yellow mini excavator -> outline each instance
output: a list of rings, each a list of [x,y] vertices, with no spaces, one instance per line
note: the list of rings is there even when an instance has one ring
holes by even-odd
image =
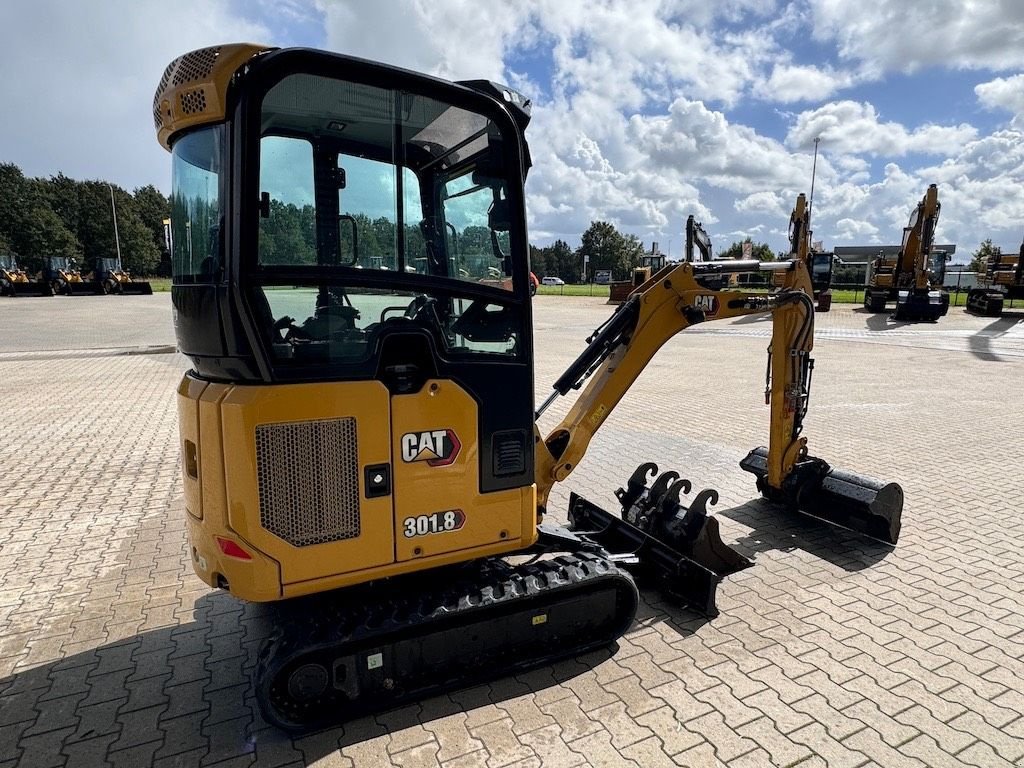
[[[630,627],[639,597],[630,571],[643,573],[669,594],[707,614],[715,614],[715,585],[750,561],[725,545],[705,507],[718,499],[710,488],[685,501],[691,483],[644,463],[617,495],[623,509],[614,515],[573,494],[566,526],[545,521],[550,490],[574,471],[594,435],[663,343],[693,323],[770,312],[774,321],[767,393],[772,405],[770,442],[743,460],[765,497],[895,544],[902,506],[902,489],[843,472],[810,455],[801,430],[809,396],[814,317],[808,268],[802,261],[668,264],[642,285],[596,330],[543,405],[536,409],[524,185],[530,161],[524,133],[530,118],[530,101],[507,87],[484,81],[451,82],[332,53],[237,44],[204,49],[177,58],[164,73],[153,104],[158,139],[172,154],[173,302],[177,343],[192,363],[178,390],[185,512],[194,569],[203,580],[248,601],[281,601],[282,618],[261,652],[255,673],[257,702],[268,721],[286,729],[308,729],[607,645]],[[710,290],[698,282],[702,276],[767,269],[786,274],[783,287],[772,295]],[[565,418],[545,438],[535,422],[554,398],[582,389]],[[482,281],[493,267],[506,279]]]
[[[933,243],[940,210],[937,187],[934,183],[928,187],[923,199],[916,207],[904,232],[901,248],[894,257],[881,254],[870,262],[864,298],[864,308],[871,312],[884,312],[888,302],[896,301],[894,320],[936,320],[948,313],[949,295],[943,284],[948,253],[933,250]]]

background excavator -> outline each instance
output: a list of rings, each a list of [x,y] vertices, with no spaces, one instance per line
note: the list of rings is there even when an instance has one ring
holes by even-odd
[[[791,249],[790,258],[796,258],[808,265],[817,312],[826,312],[830,310],[832,298],[831,285],[835,257],[833,253],[815,251],[812,247],[812,231],[810,227],[811,210],[805,195],[801,193],[798,197],[790,218],[789,237]],[[783,287],[784,278],[776,272],[773,283],[775,288]]]
[[[1008,254],[996,253],[989,256],[977,276],[977,285],[968,292],[966,311],[980,315],[997,317],[1002,314],[1004,299],[1024,299],[1024,242],[1022,242],[1019,254]]]
[[[917,204],[904,231],[900,251],[894,256],[880,255],[870,262],[864,298],[864,308],[871,312],[884,312],[888,302],[896,301],[894,320],[936,320],[948,312],[949,295],[943,284],[948,253],[933,250],[934,236],[940,210],[937,185],[931,184],[921,202]]]
[[[170,63],[152,104],[158,139],[172,154],[173,299],[178,346],[192,363],[178,390],[185,514],[194,568],[203,580],[248,601],[276,602],[273,637],[261,650],[256,671],[256,699],[267,721],[294,730],[313,728],[609,644],[629,628],[639,603],[633,571],[695,609],[713,616],[718,581],[750,562],[724,544],[706,508],[718,495],[709,488],[686,500],[691,482],[643,463],[617,495],[622,508],[613,513],[573,494],[566,526],[547,521],[550,490],[574,471],[598,430],[663,343],[692,324],[768,312],[774,323],[765,393],[772,409],[769,442],[742,460],[763,494],[785,506],[896,543],[902,506],[902,489],[838,470],[810,455],[802,429],[811,384],[814,313],[807,264],[801,261],[668,264],[632,293],[596,331],[540,408],[536,408],[524,184],[531,161],[524,133],[530,118],[530,102],[509,88],[482,80],[455,83],[332,53],[239,44],[197,50]],[[783,286],[771,294],[709,289],[699,281],[705,276],[766,270],[784,273]],[[566,416],[545,437],[536,422],[555,398],[581,390]],[[368,256],[382,249],[394,256],[395,269],[374,268]],[[360,223],[373,211],[375,245]],[[507,280],[480,282],[495,266]]]

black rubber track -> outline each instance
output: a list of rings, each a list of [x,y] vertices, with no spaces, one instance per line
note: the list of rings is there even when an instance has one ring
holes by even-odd
[[[413,575],[295,602],[280,616],[275,634],[261,649],[256,671],[257,703],[267,721],[287,731],[310,731],[392,708],[408,702],[516,673],[563,658],[607,646],[624,633],[633,622],[639,598],[633,579],[602,555],[583,551],[514,565],[496,557],[437,572]]]

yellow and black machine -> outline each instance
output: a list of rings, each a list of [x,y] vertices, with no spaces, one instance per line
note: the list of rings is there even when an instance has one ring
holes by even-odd
[[[484,81],[451,82],[332,53],[237,44],[199,50],[176,59],[165,71],[153,104],[158,138],[172,154],[173,302],[177,343],[192,363],[178,390],[186,520],[194,568],[203,580],[248,601],[279,601],[274,635],[261,650],[256,675],[257,700],[267,720],[288,730],[312,728],[610,644],[632,625],[639,595],[630,571],[643,573],[668,593],[707,614],[715,614],[715,585],[750,561],[724,544],[705,508],[718,494],[706,489],[686,503],[690,482],[642,464],[618,495],[622,510],[614,515],[573,494],[566,527],[547,521],[549,492],[575,470],[592,438],[662,344],[694,323],[771,312],[775,324],[767,388],[772,414],[770,442],[743,460],[764,496],[895,544],[902,510],[902,489],[839,471],[810,455],[801,430],[810,392],[814,316],[807,267],[801,261],[668,264],[643,284],[601,326],[540,407],[535,409],[533,344],[524,185],[531,161],[524,133],[530,118],[530,101],[507,87]],[[766,269],[786,273],[785,287],[771,295],[709,290],[698,281],[705,275]],[[544,437],[536,421],[555,398],[582,389],[564,420]],[[372,256],[386,254],[395,269],[374,268]],[[480,282],[494,266],[507,280]]]
[[[44,287],[44,295],[99,295],[104,292],[101,283],[90,276],[84,277],[75,259],[67,256],[49,256],[44,258],[43,267],[38,279]]]
[[[149,295],[153,293],[152,285],[147,281],[134,278],[128,271],[124,270],[119,258],[105,257],[99,257],[94,260],[92,279],[99,284],[104,294],[138,295]]]
[[[968,292],[966,308],[968,312],[984,316],[1000,316],[1003,310],[1004,299],[1024,299],[1024,242],[1022,242],[1019,254],[1004,254],[1000,252],[992,254],[988,257],[977,275],[977,285]]]
[[[47,294],[47,286],[40,281],[33,279],[25,270],[21,268],[15,256],[8,254],[0,254],[0,296],[23,296],[30,295],[41,296]]]
[[[943,285],[948,253],[933,249],[935,231],[938,221],[940,209],[937,186],[933,183],[928,188],[922,200],[912,212],[908,226],[904,228],[902,244],[898,253],[892,256],[881,254],[870,262],[864,296],[864,308],[871,312],[884,312],[888,302],[896,302],[894,320],[922,320],[935,321],[947,313],[949,304],[948,290]]]
[[[791,247],[790,258],[795,258],[807,264],[810,272],[814,300],[817,312],[829,312],[832,303],[831,283],[835,258],[833,253],[814,250],[812,246],[812,231],[810,227],[810,208],[806,197],[802,192],[798,197],[790,218],[789,231],[789,239]],[[774,287],[778,289],[785,287],[785,274],[776,272],[773,277]]]
[[[665,255],[657,252],[657,243],[654,243],[654,253],[645,254],[640,257],[637,266],[633,268],[631,280],[613,282],[609,283],[609,299],[608,304],[621,304],[633,289],[649,280],[652,274],[663,268],[667,260]]]

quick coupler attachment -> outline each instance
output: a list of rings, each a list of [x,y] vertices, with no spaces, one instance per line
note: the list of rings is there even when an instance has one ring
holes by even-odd
[[[658,474],[657,466],[648,462],[638,467],[625,488],[615,492],[622,505],[619,515],[610,513],[574,493],[570,495],[569,519],[572,530],[597,543],[622,565],[642,579],[648,578],[669,596],[708,616],[717,616],[716,587],[725,576],[752,565],[751,561],[722,541],[717,520],[708,516],[706,505],[717,503],[718,493],[710,488],[697,494],[688,507],[680,503],[680,495],[689,493],[692,484],[674,472],[662,473],[649,488],[647,478]]]
[[[754,449],[740,463],[740,467],[756,476],[758,489],[767,498],[829,523],[850,529],[893,545],[897,543],[901,527],[903,491],[897,483],[884,483],[868,477],[833,468],[821,459],[810,457],[798,463],[784,481],[782,488],[770,487],[767,481],[768,449],[762,446]]]

